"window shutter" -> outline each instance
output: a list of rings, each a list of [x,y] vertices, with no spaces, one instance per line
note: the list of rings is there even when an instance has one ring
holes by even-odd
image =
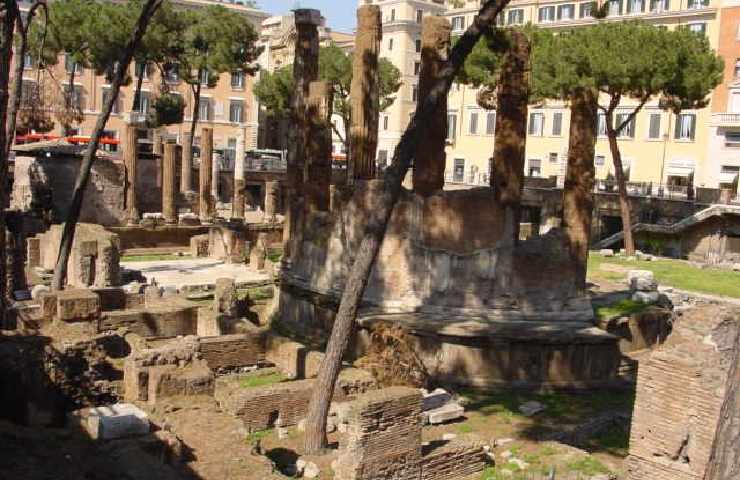
[[[489,112],[487,115],[487,126],[486,131],[487,135],[494,135],[495,133],[496,112]]]
[[[561,135],[562,131],[562,113],[557,112],[559,113],[555,113],[553,117],[553,121],[552,134],[557,136]]]

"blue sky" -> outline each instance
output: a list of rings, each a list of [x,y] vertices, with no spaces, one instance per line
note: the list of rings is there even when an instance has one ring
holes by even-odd
[[[260,8],[274,15],[284,14],[295,8],[297,3],[302,8],[314,8],[320,10],[323,16],[327,18],[327,24],[333,31],[343,31],[350,32],[354,30],[356,23],[356,11],[358,2],[355,0],[256,0]]]

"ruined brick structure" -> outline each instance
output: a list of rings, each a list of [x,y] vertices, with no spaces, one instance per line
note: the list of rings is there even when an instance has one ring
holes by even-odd
[[[700,480],[704,478],[713,442],[718,426],[734,339],[738,328],[737,321],[738,313],[715,307],[690,311],[677,321],[672,335],[665,344],[640,363],[637,386],[637,393],[631,429],[630,454],[626,461],[629,480]]]

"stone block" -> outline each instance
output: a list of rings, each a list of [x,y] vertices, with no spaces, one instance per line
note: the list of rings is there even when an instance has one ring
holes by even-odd
[[[221,315],[215,313],[210,309],[205,307],[198,309],[197,318],[196,334],[201,337],[214,337],[222,335],[221,322]]]
[[[98,242],[95,240],[88,240],[79,242],[79,254],[81,257],[92,256],[97,256],[98,252]]]
[[[426,412],[426,416],[430,425],[435,425],[444,423],[464,417],[464,408],[460,405],[456,403],[449,403],[439,408]]]
[[[98,319],[100,315],[100,304],[99,297],[91,291],[86,289],[68,289],[56,293],[57,306],[56,309],[56,321],[73,322],[93,321]]]
[[[325,357],[324,353],[316,351],[308,351],[305,357],[305,378],[317,378],[321,363]]]
[[[70,414],[70,423],[83,429],[93,440],[109,440],[127,437],[146,435],[150,429],[150,424],[147,414],[134,405],[125,403],[120,403],[108,406],[94,407],[75,411]]]
[[[435,410],[442,407],[450,401],[451,401],[452,397],[448,392],[440,388],[438,388],[431,392],[422,391],[423,398],[422,399],[422,407],[423,411]]]
[[[37,267],[41,265],[41,255],[40,238],[32,237],[27,239],[26,243],[27,249],[27,265],[29,269]]]
[[[43,293],[49,292],[51,291],[50,287],[49,287],[45,285],[35,285],[31,290],[31,298],[35,300],[38,300],[40,295]]]
[[[636,302],[644,303],[649,304],[658,303],[661,298],[661,294],[656,291],[635,291],[632,295],[632,300]]]
[[[652,271],[644,270],[630,270],[627,276],[631,291],[652,292],[657,290],[657,282],[656,282]]]
[[[602,249],[599,251],[600,255],[607,257],[613,257],[615,254],[613,249]]]

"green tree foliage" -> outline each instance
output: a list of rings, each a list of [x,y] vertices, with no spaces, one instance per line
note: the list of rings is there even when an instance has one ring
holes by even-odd
[[[333,104],[333,111],[342,117],[345,127],[349,125],[350,119],[350,89],[352,77],[352,58],[336,45],[321,47],[319,54],[319,79],[328,82],[332,85],[334,93]],[[254,90],[255,95],[270,116],[283,116],[287,114],[290,108],[290,99],[295,88],[292,65],[287,65],[271,73],[264,72],[256,84]],[[379,111],[384,111],[394,103],[396,94],[401,86],[401,73],[387,58],[380,58],[379,63]],[[346,146],[346,140],[335,128],[335,132]]]
[[[254,63],[262,50],[255,45],[258,38],[256,31],[245,16],[231,11],[222,6],[214,5],[201,9],[183,12],[187,25],[181,39],[184,49],[177,61],[181,78],[190,85],[194,97],[191,130],[193,138],[198,120],[201,90],[204,85],[211,87],[218,83],[219,75],[225,72],[242,71],[248,74],[254,74],[256,70]]]

